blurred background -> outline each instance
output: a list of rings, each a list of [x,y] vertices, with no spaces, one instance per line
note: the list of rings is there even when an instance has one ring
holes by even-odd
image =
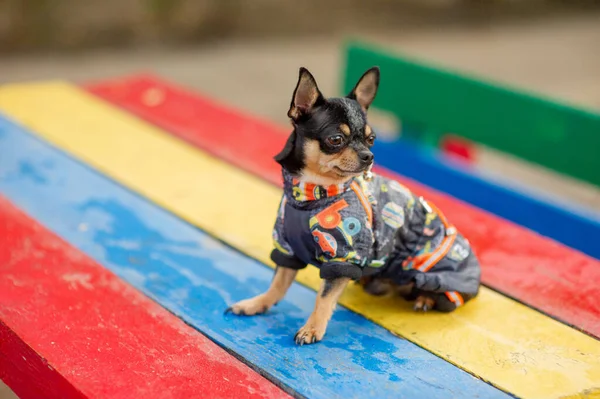
[[[265,118],[287,125],[286,113],[300,66],[306,66],[312,71],[325,95],[339,94],[342,44],[348,38],[363,38],[437,65],[450,67],[596,111],[600,110],[600,0],[310,0],[296,1],[272,0],[0,0],[0,83],[50,79],[64,79],[78,83],[145,71],[153,73]],[[562,177],[486,150],[481,163],[498,173],[573,199],[600,210],[600,193],[596,187]],[[0,382],[0,398],[15,398]]]

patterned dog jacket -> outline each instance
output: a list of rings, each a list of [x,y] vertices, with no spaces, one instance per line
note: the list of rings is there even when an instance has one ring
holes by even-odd
[[[480,280],[480,269],[479,264],[467,240],[448,222],[440,211],[396,181],[376,175],[367,182],[361,175],[343,184],[325,187],[301,182],[284,170],[284,190],[273,232],[274,249],[270,257],[278,266],[300,270],[310,264],[320,268],[320,277],[326,279],[346,277],[356,280],[364,276],[375,275],[390,279],[400,285],[414,282],[417,289],[440,293],[457,292],[474,296],[478,291]]]

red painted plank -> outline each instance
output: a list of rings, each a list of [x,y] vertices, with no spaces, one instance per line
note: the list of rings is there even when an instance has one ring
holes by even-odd
[[[222,398],[284,398],[288,395],[196,331],[51,233],[19,210],[4,198],[0,196],[0,376],[22,399],[57,398],[63,399],[78,398],[184,398],[199,397]]]
[[[406,178],[380,168],[379,173],[396,179],[436,204],[471,241],[483,264],[483,280],[489,286],[595,336],[600,337],[600,262],[566,246]],[[283,146],[289,130],[242,113],[150,76],[135,76],[88,86],[89,91],[144,118],[196,146],[266,179],[275,184],[281,185],[280,169],[272,158]]]

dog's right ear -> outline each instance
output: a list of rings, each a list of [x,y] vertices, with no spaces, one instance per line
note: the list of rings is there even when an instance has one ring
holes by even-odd
[[[294,91],[288,115],[293,121],[296,121],[303,116],[307,115],[317,106],[325,102],[325,99],[319,90],[315,80],[311,73],[306,68],[301,67],[299,71],[299,77],[297,85]]]

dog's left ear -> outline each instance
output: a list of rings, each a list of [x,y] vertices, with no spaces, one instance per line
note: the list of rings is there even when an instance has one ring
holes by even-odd
[[[376,95],[378,89],[380,78],[380,71],[379,67],[372,67],[363,74],[354,88],[347,97],[356,100],[361,106],[365,112],[366,112],[373,101]]]

